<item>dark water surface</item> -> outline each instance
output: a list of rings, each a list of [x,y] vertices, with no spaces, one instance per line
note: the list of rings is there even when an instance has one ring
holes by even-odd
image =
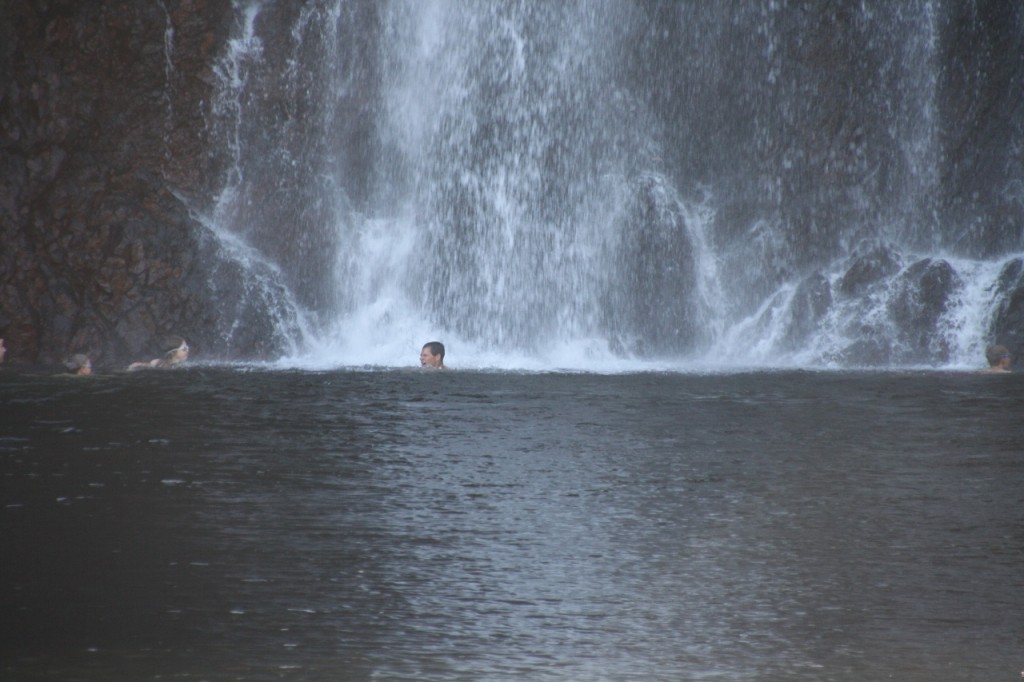
[[[9,680],[929,680],[1013,680],[1024,668],[1024,377],[958,373],[527,374],[474,372],[368,371],[300,372],[195,367],[180,371],[77,379],[6,373],[0,377],[2,679]]]

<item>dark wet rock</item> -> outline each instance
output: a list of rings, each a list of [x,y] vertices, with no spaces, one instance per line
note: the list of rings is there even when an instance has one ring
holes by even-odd
[[[997,293],[1001,302],[994,316],[989,336],[992,343],[1004,345],[1009,349],[1013,359],[1013,366],[1020,367],[1024,362],[1024,259],[1016,258],[1006,264],[1000,274],[997,286]]]
[[[693,347],[698,338],[698,312],[692,293],[698,286],[694,247],[679,200],[661,177],[645,176],[637,179],[632,200],[628,208],[619,249],[620,268],[613,279],[616,290],[610,294],[615,300],[609,308],[623,312],[607,323],[614,336],[632,330],[634,338],[630,350],[638,355],[647,356],[676,353]]]
[[[913,263],[893,277],[887,278],[881,286],[869,296],[850,301],[844,314],[849,320],[843,331],[846,337],[855,340],[827,359],[844,365],[865,366],[886,366],[894,363],[932,365],[948,362],[950,357],[947,336],[940,328],[951,303],[964,285],[953,267],[946,260],[926,258]]]
[[[916,262],[907,268],[894,282],[895,292],[889,304],[889,314],[897,333],[902,355],[901,361],[918,363],[948,360],[949,349],[939,341],[944,337],[936,332],[940,319],[947,310],[951,297],[962,286],[962,282],[953,267],[945,260],[928,258]]]
[[[1024,61],[1007,56],[1022,54],[1024,4],[997,0],[941,2],[932,29],[920,32],[920,8],[820,4],[795,12],[764,13],[757,5],[730,7],[726,17],[697,3],[637,3],[618,46],[622,69],[606,83],[646,110],[652,149],[629,161],[625,173],[649,178],[638,183],[614,289],[605,296],[630,319],[605,319],[609,336],[649,353],[686,351],[702,341],[702,311],[689,293],[698,283],[683,214],[646,173],[654,166],[672,188],[711,187],[719,212],[710,238],[727,258],[721,272],[728,301],[754,305],[779,284],[843,255],[858,224],[875,236],[890,216],[909,210],[907,243],[985,256],[1018,251],[1024,243],[1024,205],[1019,201],[1020,150],[1024,144]],[[76,350],[89,352],[100,366],[138,357],[157,336],[173,331],[188,336],[196,356],[263,356],[280,341],[271,312],[261,312],[240,268],[212,265],[204,229],[193,216],[209,209],[230,163],[209,113],[217,80],[213,69],[236,20],[232,0],[5,0],[0,3],[0,331],[14,361],[53,362]],[[289,191],[256,217],[240,210],[239,223],[260,223],[247,237],[281,268],[281,278],[303,305],[320,311],[331,304],[333,268],[344,246],[322,237],[337,208],[317,201],[335,185],[317,186],[294,160],[329,148],[342,150],[321,166],[341,177],[346,200],[337,210],[371,213],[383,185],[415,184],[381,146],[376,122],[381,114],[380,2],[346,1],[340,52],[325,61],[312,40],[295,46],[293,19],[313,3],[264,3],[258,29],[267,59],[252,74],[263,87],[252,94],[246,154],[252,158],[248,196],[260,199],[281,185]],[[558,195],[579,164],[618,174],[617,157],[636,140],[630,126],[617,125],[619,141],[578,145],[588,134],[552,146],[542,209],[554,225],[564,205]],[[946,296],[941,268],[907,285],[892,309],[915,355]],[[884,245],[855,257],[837,287],[837,303],[871,293],[903,268],[899,251]],[[918,126],[921,101],[935,102],[935,115],[921,135],[935,141],[933,179],[924,178],[900,120]],[[1019,283],[1010,283],[992,335],[1016,344],[1024,332]],[[475,196],[438,194],[457,237],[476,225]],[[595,96],[546,102],[542,111],[586,123],[592,113],[578,103],[606,106],[611,90],[597,89]],[[820,291],[810,283],[791,333],[800,339],[816,317]],[[471,269],[471,243],[438,242],[436,250],[455,254],[439,268]],[[281,122],[317,120],[335,110],[327,139],[311,139],[304,124],[285,129]],[[337,101],[325,101],[317,84],[334,72],[351,85]],[[475,292],[430,291],[437,315]],[[472,100],[482,122],[496,112],[491,84]],[[493,325],[487,311],[462,306],[461,324]],[[281,65],[295,57],[304,79],[290,84]],[[913,58],[933,55],[935,71],[917,75]],[[492,158],[482,132],[477,168]],[[886,355],[869,348],[850,351],[859,359]],[[935,42],[915,45],[900,44],[905,35]],[[766,39],[778,49],[766,60]],[[614,152],[568,151],[589,146]]]
[[[838,287],[839,292],[845,296],[853,297],[861,294],[876,283],[895,274],[902,266],[902,260],[900,254],[894,247],[887,245],[878,245],[863,254],[856,256],[840,281]]]
[[[998,0],[977,0],[973,2],[947,2],[938,14],[938,56],[942,65],[936,83],[936,106],[941,120],[948,121],[939,131],[939,141],[942,146],[942,189],[939,200],[940,210],[954,228],[946,241],[978,257],[988,257],[1020,250],[1024,245],[1024,204],[1021,200],[1021,151],[1024,144],[1024,50],[1024,3]]]
[[[209,352],[221,321],[197,313],[212,307],[210,289],[187,290],[182,281],[198,277],[196,257],[201,230],[182,198],[209,196],[212,172],[203,118],[211,87],[210,66],[230,27],[231,7],[229,0],[181,0],[162,3],[9,0],[0,6],[0,167],[5,181],[0,184],[0,299],[10,360],[51,363],[73,352],[86,352],[100,365],[115,365],[147,351],[154,337],[176,330]]]
[[[197,299],[204,294],[213,299],[212,303],[189,312],[200,320],[207,316],[209,326],[217,330],[217,335],[207,342],[213,347],[224,348],[230,357],[269,360],[278,355],[287,346],[289,338],[297,338],[300,334],[297,321],[293,315],[280,312],[294,309],[286,301],[288,293],[277,272],[264,265],[250,264],[244,267],[237,259],[223,256],[222,247],[209,235],[201,244],[198,257],[201,267],[183,284],[187,290],[194,292]],[[230,320],[232,324],[221,324],[222,320]]]
[[[789,321],[782,344],[784,350],[794,350],[802,346],[813,334],[821,321],[831,308],[832,302],[831,286],[827,278],[820,273],[815,273],[801,280],[791,300],[789,311]]]
[[[877,367],[889,365],[893,360],[893,350],[891,341],[879,335],[869,335],[850,344],[846,347],[834,358],[826,358],[844,366],[861,367]]]

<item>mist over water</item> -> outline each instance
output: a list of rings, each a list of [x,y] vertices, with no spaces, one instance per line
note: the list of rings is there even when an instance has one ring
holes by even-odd
[[[246,271],[246,308],[225,311],[224,320],[243,319],[252,305],[268,311],[284,365],[410,365],[425,340],[445,341],[451,364],[465,367],[605,369],[770,366],[978,366],[998,313],[1014,289],[1024,241],[1012,222],[968,221],[944,204],[943,170],[955,162],[942,134],[957,121],[943,119],[943,22],[952,3],[912,2],[880,7],[791,7],[785,3],[748,3],[732,8],[680,3],[591,3],[313,2],[288,7],[238,0],[236,34],[215,70],[221,84],[210,122],[223,133],[226,176],[206,221],[221,262]],[[1021,167],[1010,164],[1001,178],[1007,205],[1019,212],[1023,202]],[[1024,151],[1019,124],[1006,135]]]

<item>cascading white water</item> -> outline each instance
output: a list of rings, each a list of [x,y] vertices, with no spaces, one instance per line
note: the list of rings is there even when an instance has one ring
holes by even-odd
[[[620,323],[622,310],[646,283],[624,290],[621,280],[658,267],[640,242],[646,240],[678,271],[662,278],[691,288],[704,282],[696,276],[700,245],[694,217],[658,170],[653,146],[637,103],[612,80],[617,55],[607,13],[624,14],[623,6],[540,4],[514,7],[484,5],[468,13],[460,3],[393,3],[383,17],[392,42],[384,46],[383,99],[379,131],[387,158],[399,167],[381,197],[382,206],[395,201],[403,210],[390,230],[413,242],[402,277],[384,294],[402,301],[401,317],[424,317],[421,329],[435,328],[433,336],[453,336],[481,351],[545,354],[569,347],[585,349],[592,355],[610,355],[608,340],[622,347],[633,342],[639,327],[667,320],[655,333],[673,350],[694,345],[677,323],[683,312],[696,319],[705,313],[706,290],[670,294],[680,309],[633,313],[635,326]],[[345,273],[379,267],[357,245]],[[388,325],[380,319],[360,333],[364,340],[392,338]],[[404,338],[404,347],[415,347],[417,338]],[[634,217],[646,211],[645,225]]]
[[[416,1],[315,0],[294,8],[238,1],[238,33],[218,69],[223,86],[214,119],[222,127],[231,169],[209,224],[249,250],[235,259],[268,273],[283,332],[303,349],[290,361],[319,364],[411,365],[423,341],[446,341],[451,364],[463,366],[616,368],[657,361],[663,365],[977,365],[1007,285],[998,281],[1021,254],[1006,251],[982,259],[958,240],[959,226],[942,226],[938,94],[937,4],[922,0],[893,7],[799,9],[768,2],[733,8],[619,2],[563,3]]]

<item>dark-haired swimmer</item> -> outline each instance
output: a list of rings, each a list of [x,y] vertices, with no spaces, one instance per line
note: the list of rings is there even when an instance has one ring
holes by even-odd
[[[445,369],[444,362],[445,349],[443,343],[436,341],[425,343],[421,350],[420,357],[421,366],[439,369]]]

